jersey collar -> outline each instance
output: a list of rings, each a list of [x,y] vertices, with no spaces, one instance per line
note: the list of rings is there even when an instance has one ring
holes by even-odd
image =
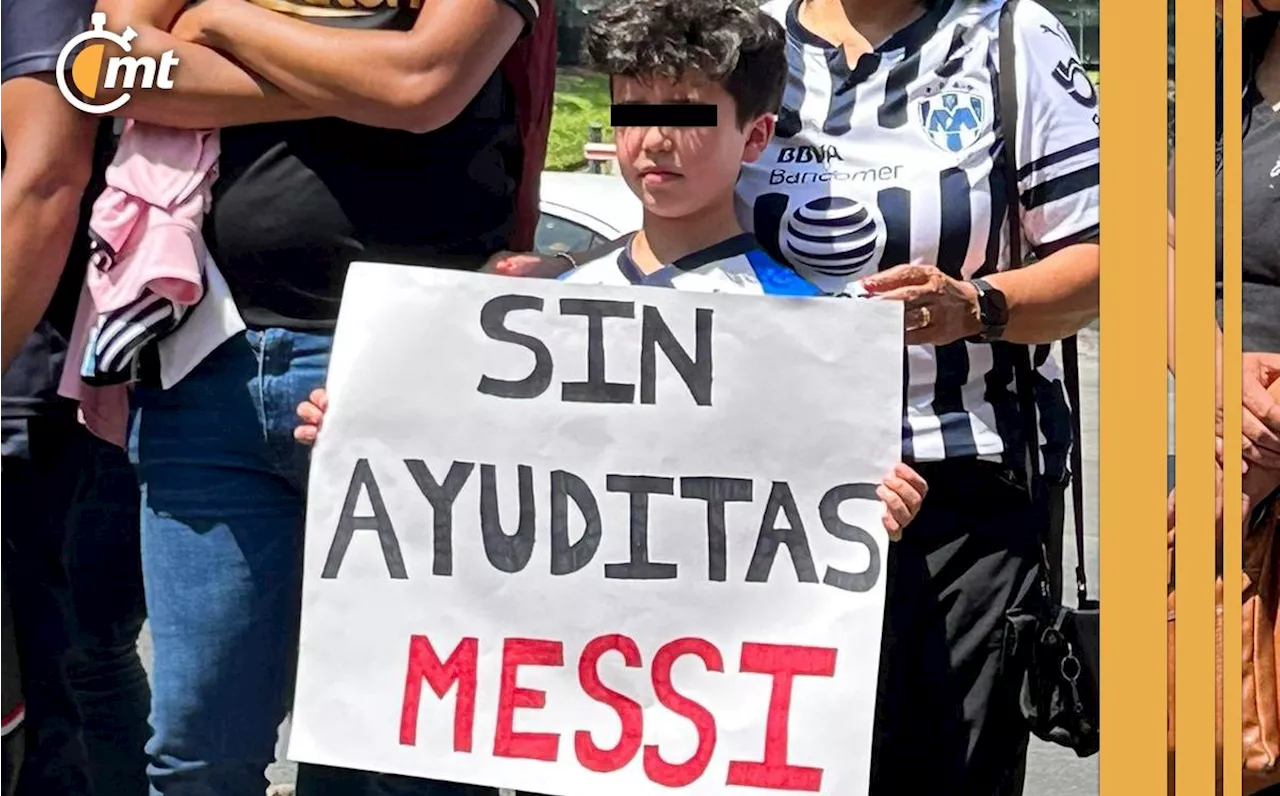
[[[924,14],[895,33],[871,51],[877,54],[901,50],[908,54],[919,50],[936,32],[942,20],[951,9],[956,0],[930,0],[928,8]],[[789,36],[800,43],[826,50],[843,49],[819,36],[803,26],[798,17],[799,6],[805,0],[793,0],[786,13],[786,30]]]
[[[758,244],[753,234],[744,232],[678,259],[651,274],[647,275],[639,268],[631,254],[631,247],[634,241],[634,232],[627,240],[619,255],[618,266],[622,274],[633,284],[667,284],[675,273],[694,270],[713,262],[745,254],[757,248]]]

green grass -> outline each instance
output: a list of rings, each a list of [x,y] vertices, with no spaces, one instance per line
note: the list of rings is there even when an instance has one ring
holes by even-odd
[[[613,131],[609,125],[610,101],[608,82],[605,77],[577,69],[561,69],[557,75],[554,110],[545,168],[554,171],[572,171],[584,166],[583,147],[586,142],[589,123],[595,121],[604,125],[604,141],[612,141]]]

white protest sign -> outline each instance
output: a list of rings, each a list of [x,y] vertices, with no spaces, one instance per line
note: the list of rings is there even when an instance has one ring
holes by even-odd
[[[874,489],[900,456],[903,310],[894,302],[691,293],[651,287],[614,288],[374,264],[355,264],[348,278],[329,375],[330,407],[312,462],[307,523],[300,658],[289,755],[293,760],[568,796],[667,794],[675,787],[692,794],[807,792],[853,796],[867,792],[888,543]]]

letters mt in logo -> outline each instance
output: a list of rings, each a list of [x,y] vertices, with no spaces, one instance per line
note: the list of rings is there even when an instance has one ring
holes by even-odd
[[[72,38],[60,52],[55,71],[58,86],[65,99],[76,108],[89,114],[105,114],[117,110],[129,101],[131,95],[127,90],[111,102],[94,104],[105,71],[104,88],[113,89],[118,86],[127,89],[173,88],[172,70],[179,62],[172,49],[163,53],[159,62],[149,56],[121,56],[105,57],[106,45],[102,43],[84,44],[100,40],[110,41],[126,53],[132,52],[132,42],[139,35],[130,26],[118,35],[106,29],[106,15],[96,11],[91,17],[92,28]],[[69,72],[72,85],[67,84]]]
[[[982,134],[986,120],[986,104],[982,97],[968,91],[951,90],[923,99],[919,107],[920,123],[934,144],[949,152],[958,153],[973,145]]]

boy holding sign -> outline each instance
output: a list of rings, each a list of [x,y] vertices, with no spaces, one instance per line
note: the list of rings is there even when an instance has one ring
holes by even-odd
[[[795,613],[808,619],[786,618],[787,629],[779,631],[776,616],[744,606],[734,621],[745,621],[749,635],[722,633],[705,620],[701,623],[684,616],[678,622],[663,613],[660,633],[651,633],[635,614],[616,608],[631,604],[622,595],[643,603],[647,594],[656,601],[640,611],[658,612],[663,600],[683,585],[675,578],[676,564],[651,562],[646,551],[636,555],[637,536],[630,536],[633,565],[664,569],[671,574],[608,574],[620,566],[605,564],[605,584],[570,587],[583,589],[581,594],[616,594],[620,601],[597,600],[599,617],[575,617],[586,634],[567,628],[570,617],[556,617],[552,626],[542,627],[540,621],[505,615],[499,621],[482,620],[469,627],[461,641],[447,618],[426,611],[403,625],[411,634],[406,669],[395,672],[405,687],[399,715],[398,744],[389,733],[380,743],[353,753],[348,742],[313,734],[304,742],[303,759],[311,763],[337,759],[356,768],[431,778],[399,781],[401,789],[394,792],[444,795],[494,793],[491,789],[454,783],[482,782],[492,786],[504,779],[516,787],[568,794],[565,777],[615,773],[623,783],[681,787],[703,778],[719,742],[720,750],[714,775],[725,783],[811,792],[865,792],[861,788],[821,791],[824,768],[793,764],[791,760],[822,762],[829,770],[837,757],[851,770],[861,763],[848,764],[847,746],[831,741],[832,736],[851,742],[866,738],[872,720],[873,679],[860,673],[877,658],[878,634],[859,651],[850,639],[880,623],[880,595],[867,597],[876,575],[865,581],[866,587],[844,586],[824,575],[823,586],[800,602],[812,611]],[[739,224],[734,209],[734,186],[742,163],[760,158],[774,133],[774,110],[779,106],[786,74],[785,36],[779,24],[756,8],[754,0],[627,0],[600,13],[588,37],[588,51],[595,66],[610,76],[619,163],[624,179],[643,203],[644,221],[641,230],[617,242],[601,255],[577,267],[562,278],[579,283],[625,287],[632,285],[671,287],[694,292],[728,292],[789,297],[820,296],[821,290],[769,257]],[[518,735],[521,739],[534,736],[506,729],[516,707],[532,711],[536,704],[558,712],[558,720],[584,720],[582,704],[573,702],[580,685],[582,697],[600,702],[604,693],[593,684],[598,660],[606,651],[622,652],[628,670],[649,666],[654,697],[672,714],[687,719],[696,731],[696,752],[686,762],[672,764],[659,753],[654,738],[671,737],[669,722],[661,711],[643,710],[637,702],[634,711],[623,705],[619,714],[624,736],[612,750],[603,750],[590,741],[590,731],[575,730],[571,749],[568,733],[544,734],[535,746],[507,742]],[[768,713],[763,720],[753,713],[751,719],[768,739],[763,761],[741,756],[730,759],[735,742],[741,750],[741,738],[728,728],[744,726],[742,715],[727,720],[717,736],[715,716],[699,707],[693,718],[681,705],[693,705],[681,695],[672,696],[670,668],[678,657],[701,657],[709,672],[725,673],[720,648],[741,650],[736,673],[746,688],[752,678],[773,671],[765,660],[786,662],[776,676],[775,683],[786,683],[768,691]],[[312,714],[300,720],[303,736],[318,727],[333,727],[345,715],[361,717],[370,726],[389,727],[391,713],[357,702],[355,681],[341,685],[345,697],[332,703],[322,693],[346,663],[335,648],[312,645],[309,684],[302,692]],[[346,592],[331,590],[338,582],[336,564],[331,574],[317,579],[312,593],[325,596],[313,604],[310,632],[304,620],[303,638],[325,639],[328,630],[345,624],[339,617],[349,604],[342,595],[358,594],[376,603],[375,593],[412,601],[400,588],[409,579],[398,551],[397,580],[388,592],[381,577],[375,583],[348,576]],[[885,505],[882,522],[890,539],[899,539],[903,529],[918,514],[927,489],[924,480],[906,464],[898,463],[891,474],[881,480],[875,470],[858,476],[863,483],[879,480],[874,493]],[[511,576],[525,565],[497,565],[489,547],[483,553],[491,569],[462,575],[461,567],[455,571],[453,546],[449,548],[449,565],[432,575],[437,589],[431,598],[446,606],[453,599],[460,612],[476,608],[478,593],[494,594],[477,584],[498,572]],[[526,702],[516,698],[516,667],[541,665],[531,658],[521,663],[522,650],[550,643],[563,664],[544,664],[568,673],[557,694]],[[776,404],[752,401],[789,414],[800,437],[818,428],[811,443],[795,454],[808,468],[825,471],[843,469],[843,464],[829,465],[828,448],[842,435],[827,433],[819,422],[807,423],[807,412],[795,410],[790,398],[775,396]],[[815,699],[810,691],[804,719],[795,720],[798,740],[793,758],[787,752],[787,727],[791,710],[791,682],[796,677],[832,678],[821,682],[827,693],[842,694],[844,699]],[[315,442],[327,411],[328,394],[318,389],[297,409],[303,423],[294,432],[304,444]],[[522,575],[518,593],[506,592],[502,599],[513,606],[553,604],[559,591],[553,581],[531,581]],[[448,721],[430,694],[443,699],[452,687],[445,681],[456,674],[458,696],[454,700],[452,732],[419,730],[419,721]],[[726,620],[720,614],[730,591],[697,592],[689,611]],[[746,580],[752,584],[732,596],[746,597],[745,605],[763,606],[760,588],[767,582],[771,564],[764,564],[762,577],[750,575],[757,555],[753,553]],[[756,550],[777,550],[777,512],[765,508]],[[499,683],[498,707],[493,711],[482,705],[472,685],[462,686],[464,670],[467,682]],[[445,452],[454,444],[428,431],[437,419],[422,417],[420,428],[413,429],[420,443]],[[419,490],[428,482],[438,501],[431,503],[438,518],[452,509],[439,510],[440,482],[425,469],[413,476]],[[783,355],[768,359],[753,375],[777,376],[792,363]],[[410,392],[430,392],[448,380],[432,372],[411,383]],[[627,517],[629,530],[647,534],[648,504]],[[472,744],[477,726],[494,727],[492,757],[486,743]],[[754,360],[762,354],[742,339],[746,326],[737,327],[740,335],[726,334],[740,349],[750,349],[748,359]],[[501,674],[495,677],[493,656],[480,654],[501,637]],[[809,375],[819,374],[816,384],[827,385],[830,358],[811,365]],[[847,406],[861,406],[856,400],[844,407],[844,429],[857,424],[863,414]],[[361,666],[363,678],[389,683],[388,670]],[[611,632],[616,626],[599,625],[600,615],[618,623],[627,616],[630,635]],[[873,557],[863,572],[880,572],[880,547],[865,543]],[[646,645],[644,655],[608,646],[633,643],[632,634]],[[863,527],[869,527],[879,509],[873,502],[865,504]],[[828,781],[846,782],[864,775],[847,771],[831,774]],[[580,649],[577,666],[563,663],[564,649]],[[540,770],[520,767],[528,760],[548,765],[544,777],[530,772]],[[748,529],[740,521],[733,522],[735,545]],[[419,766],[405,751],[417,750],[431,765]],[[416,300],[405,298],[398,312],[417,311]],[[723,584],[726,581],[723,564],[708,580]],[[375,428],[378,445],[394,423]],[[762,343],[787,339],[771,332],[762,333]],[[397,646],[404,631],[377,632],[382,638],[396,637]],[[797,582],[818,583],[816,573],[804,578],[797,569]],[[898,339],[884,346],[896,360]],[[830,536],[852,543],[821,521]],[[454,351],[442,352],[447,360],[466,359]],[[839,676],[834,673],[837,650],[843,658]],[[806,625],[808,635],[793,632],[792,624]],[[813,569],[807,540],[802,558]],[[453,495],[462,487],[451,473],[444,481],[454,481]],[[656,637],[669,630],[679,638],[664,640]],[[573,448],[555,445],[557,458]],[[518,283],[505,281],[502,289],[521,289]],[[736,685],[729,701],[741,705]],[[838,707],[828,715],[822,713],[833,705],[853,705],[853,708]],[[670,452],[677,458],[697,445]],[[474,650],[478,664],[463,664]],[[430,718],[419,706],[432,702]],[[665,522],[665,529],[679,530],[679,523]],[[896,437],[896,426],[879,437]],[[870,497],[870,489],[857,495],[862,501]],[[502,768],[483,769],[487,760]],[[646,665],[649,646],[657,650]],[[852,367],[843,374],[847,388]],[[787,588],[776,583],[774,596]],[[719,705],[724,711],[732,708],[723,699]],[[358,301],[345,305],[363,311]],[[780,482],[770,485],[770,500]],[[607,465],[630,466],[610,459]],[[584,645],[578,636],[593,635]],[[780,487],[790,496],[790,487],[785,482]],[[832,733],[821,733],[818,728],[829,726]],[[823,741],[804,734],[818,732]],[[776,305],[757,309],[776,312]],[[345,400],[359,403],[350,392]],[[336,541],[330,551],[346,545]],[[707,519],[709,540],[713,521]],[[318,517],[328,517],[321,505]],[[811,639],[820,646],[799,643]],[[723,537],[725,520],[718,521]],[[771,553],[759,557],[772,562]],[[578,569],[556,573],[567,576]],[[643,738],[650,744],[640,751]],[[698,499],[692,492],[680,496]],[[587,599],[574,592],[573,599]],[[812,307],[820,315],[824,307]]]
[[[791,269],[774,261],[739,224],[734,207],[734,189],[742,163],[758,160],[771,140],[786,78],[785,35],[780,24],[748,0],[627,0],[599,12],[588,34],[586,50],[592,65],[611,78],[612,115],[620,172],[645,209],[642,229],[615,242],[606,253],[567,272],[560,279],[586,284],[666,286],[681,290],[818,297],[822,292]],[[922,476],[901,462],[876,490],[886,507],[883,524],[894,541],[918,512],[927,488]],[[297,409],[302,421],[294,436],[305,445],[314,442],[327,406],[327,393],[321,388]]]

